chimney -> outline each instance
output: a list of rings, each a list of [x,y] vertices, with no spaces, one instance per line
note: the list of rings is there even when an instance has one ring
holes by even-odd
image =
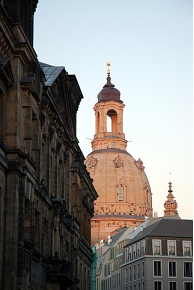
[[[112,240],[111,236],[108,236],[108,246],[112,241]]]

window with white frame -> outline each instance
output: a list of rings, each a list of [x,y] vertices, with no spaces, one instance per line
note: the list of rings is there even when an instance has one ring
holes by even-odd
[[[169,290],[177,290],[177,282],[173,281],[170,281],[169,284]]]
[[[176,277],[177,276],[176,273],[176,262],[172,261],[169,261],[169,277]]]
[[[144,262],[142,262],[142,276],[143,278],[145,274],[144,271]]]
[[[145,240],[141,241],[141,255],[144,255],[145,253]]]
[[[172,256],[176,256],[176,241],[174,240],[168,240],[168,255]]]
[[[192,277],[193,276],[192,273],[192,262],[184,262],[184,277]]]
[[[137,267],[137,277],[139,280],[140,276],[140,264],[138,264]]]
[[[128,248],[125,248],[125,262],[129,261],[128,260]]]
[[[132,259],[132,246],[130,246],[129,249],[129,261],[133,260]]]
[[[125,283],[128,283],[128,268],[125,268]]]
[[[161,240],[153,239],[152,241],[153,251],[153,255],[161,255]]]
[[[162,274],[162,268],[161,270],[162,265],[162,262],[160,261],[153,261],[153,271],[154,269],[153,273],[154,271],[153,275],[156,276],[160,276],[161,278]]]
[[[193,283],[191,282],[184,282],[184,290],[193,290]]]
[[[160,281],[154,281],[154,290],[162,290],[162,282]]]
[[[186,256],[191,256],[191,241],[183,241],[183,255]]]
[[[134,265],[133,268],[133,275],[135,281],[136,279],[136,265]]]
[[[137,243],[137,257],[140,257],[140,243]]]
[[[136,257],[136,244],[134,244],[133,247],[133,259],[137,258]]]
[[[129,267],[129,281],[132,281],[132,269],[133,268]]]

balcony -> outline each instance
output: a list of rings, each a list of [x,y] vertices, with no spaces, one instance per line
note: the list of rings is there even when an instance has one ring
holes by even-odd
[[[69,276],[70,268],[70,262],[69,262],[64,259],[63,260],[59,259],[59,255],[58,252],[55,252],[55,256],[50,258],[49,261],[49,267],[47,271],[46,277],[47,281],[52,282],[50,283],[55,283],[59,285],[65,285],[66,289],[74,284],[77,284],[79,281],[76,279],[74,279]]]

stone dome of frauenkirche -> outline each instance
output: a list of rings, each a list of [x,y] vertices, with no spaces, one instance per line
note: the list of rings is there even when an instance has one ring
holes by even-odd
[[[105,149],[95,150],[88,155],[86,161],[87,170],[90,172],[96,190],[99,196],[96,202],[95,211],[98,215],[111,214],[115,217],[118,215],[127,215],[129,218],[137,216],[148,216],[152,215],[151,206],[151,191],[148,179],[145,173],[143,163],[140,159],[136,160],[127,152],[123,150],[115,148],[109,148]]]
[[[86,158],[85,163],[88,171],[93,180],[93,184],[99,196],[94,205],[94,216],[92,219],[92,246],[102,239],[107,239],[116,229],[131,226],[137,226],[145,220],[145,217],[152,217],[152,195],[150,185],[144,169],[143,163],[140,158],[136,160],[126,151],[127,141],[123,132],[123,113],[124,105],[120,98],[120,92],[110,83],[110,74],[108,74],[107,83],[98,95],[98,102],[94,105],[96,130],[92,144],[92,152]],[[111,128],[109,132],[107,129],[107,119],[111,118]]]

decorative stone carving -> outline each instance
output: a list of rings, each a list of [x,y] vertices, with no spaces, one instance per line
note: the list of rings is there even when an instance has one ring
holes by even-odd
[[[123,161],[119,155],[117,155],[119,156],[114,159],[115,167],[117,168],[121,168],[119,167],[123,166]]]
[[[49,136],[51,142],[54,135],[54,130],[50,125],[48,130],[49,132]]]
[[[88,161],[87,164],[88,162],[88,167],[91,168],[93,167],[94,168],[97,164],[98,161],[96,157],[95,159],[93,156],[91,156]]]
[[[62,144],[60,143],[62,142],[57,142],[56,148],[56,152],[59,156],[60,149]]]
[[[143,170],[146,168],[143,166],[143,162],[140,158],[136,161],[134,161],[136,166],[137,166],[138,169],[142,171]]]

